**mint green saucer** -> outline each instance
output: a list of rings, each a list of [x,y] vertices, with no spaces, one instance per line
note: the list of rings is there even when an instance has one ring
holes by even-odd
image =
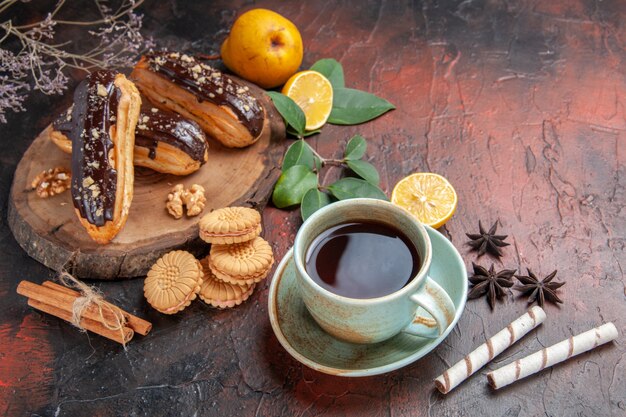
[[[457,323],[463,311],[467,295],[467,275],[464,263],[456,248],[443,236],[432,228],[425,226],[431,240],[434,254],[429,275],[446,290],[456,307],[456,314],[452,323],[438,339],[427,339],[403,333],[380,343],[369,345],[361,345],[344,342],[334,338],[323,331],[311,317],[300,297],[295,275],[295,269],[291,248],[277,268],[271,283],[269,294],[269,312],[271,325],[281,345],[296,359],[308,367],[327,374],[353,377],[381,374],[401,368],[426,355],[445,339]],[[420,310],[419,315],[427,315],[426,311]]]

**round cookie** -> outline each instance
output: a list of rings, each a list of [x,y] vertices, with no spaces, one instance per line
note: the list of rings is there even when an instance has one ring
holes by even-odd
[[[165,314],[174,314],[186,308],[196,297],[199,291],[203,276],[203,268],[199,261],[191,254],[185,251],[172,251],[159,258],[149,271],[144,283],[144,294],[149,304],[158,311]]]
[[[250,208],[240,207],[226,207],[214,211],[203,216],[199,223],[199,232],[200,238],[209,243],[222,245],[238,243],[248,241],[258,236],[261,232],[261,215],[255,210]]]
[[[249,241],[231,245],[213,245],[210,252],[209,267],[216,277],[226,282],[239,285],[257,283],[266,277],[274,261],[272,249],[268,242],[259,236]]]
[[[200,298],[209,305],[219,308],[230,308],[240,304],[248,299],[253,292],[255,285],[238,285],[225,282],[218,279],[212,272],[208,266],[209,260],[209,256],[201,261],[204,267],[204,276],[199,294]]]

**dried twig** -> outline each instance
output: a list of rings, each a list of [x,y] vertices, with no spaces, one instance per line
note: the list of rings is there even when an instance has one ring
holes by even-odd
[[[47,95],[58,94],[66,90],[69,79],[64,71],[69,68],[88,72],[100,68],[114,68],[132,67],[138,55],[154,45],[152,39],[144,37],[141,33],[143,15],[135,14],[135,9],[141,5],[144,0],[93,0],[101,18],[95,20],[83,21],[62,20],[57,18],[67,0],[59,0],[54,9],[41,21],[25,25],[15,25],[12,20],[2,20],[2,14],[21,1],[17,0],[0,0],[0,28],[4,30],[4,34],[0,36],[0,123],[6,123],[6,111],[24,111],[23,103],[30,90],[38,90]],[[55,28],[64,25],[91,27],[86,34],[96,45],[86,51],[77,50],[75,46],[85,43],[83,38],[80,43],[71,41],[55,44]],[[8,48],[8,43],[17,44],[17,48]]]

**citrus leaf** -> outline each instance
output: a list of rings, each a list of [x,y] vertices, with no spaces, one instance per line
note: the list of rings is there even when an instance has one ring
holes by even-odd
[[[359,124],[373,119],[396,107],[386,100],[369,93],[355,89],[345,88],[337,88],[333,90],[333,107],[327,122],[332,124],[345,125],[350,125]]]
[[[310,69],[318,72],[325,76],[330,82],[333,87],[333,89],[338,88],[345,88],[344,74],[342,66],[339,62],[334,59],[330,58],[325,58],[327,59],[322,59],[313,64]]]
[[[290,134],[297,137],[299,136],[304,137],[308,137],[321,132],[321,129],[312,130],[310,131],[306,131],[303,133],[299,133],[295,131],[292,127],[288,126],[286,130]]]
[[[378,186],[380,179],[379,174],[374,166],[368,162],[360,160],[356,160],[352,161],[348,160],[347,163],[348,167],[353,171],[359,176],[369,183],[373,185]]]
[[[340,200],[363,197],[366,198],[371,198],[384,200],[388,200],[388,198],[380,188],[361,179],[353,178],[342,178],[328,187],[328,189],[334,196]]]
[[[362,158],[366,151],[367,145],[366,141],[363,137],[359,135],[354,135],[349,141],[346,146],[344,157],[347,160],[357,160]]]
[[[301,206],[301,215],[303,220],[305,220],[312,214],[319,209],[331,203],[331,199],[329,195],[314,188],[306,192],[302,199]]]
[[[301,135],[303,135],[305,131],[306,120],[305,115],[301,108],[290,98],[280,93],[272,91],[265,92],[270,96],[276,108],[283,118],[286,124],[292,127],[295,132]]]
[[[283,172],[275,185],[272,197],[273,204],[279,208],[283,208],[293,206],[300,203],[305,193],[309,190],[317,187],[318,183],[317,175],[308,167],[303,165],[295,165]]]
[[[304,140],[300,139],[292,144],[287,150],[284,156],[283,161],[282,170],[283,172],[295,165],[303,165],[313,169],[314,167],[314,155],[309,145]]]

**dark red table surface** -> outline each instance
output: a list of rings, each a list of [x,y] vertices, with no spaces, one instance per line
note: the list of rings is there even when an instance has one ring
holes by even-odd
[[[626,241],[626,3],[619,1],[523,1],[519,2],[447,1],[404,2],[386,1],[321,2],[243,1],[190,2],[147,1],[142,8],[146,33],[153,34],[159,44],[186,51],[215,52],[238,13],[253,7],[266,7],[280,12],[298,25],[305,43],[304,69],[320,58],[332,57],[343,63],[348,86],[366,90],[391,100],[398,109],[365,125],[348,127],[328,126],[307,141],[323,155],[338,157],[348,138],[359,132],[369,141],[367,159],[379,169],[383,189],[389,194],[397,181],[411,172],[430,171],[446,176],[458,191],[458,212],[440,231],[459,249],[469,269],[476,258],[466,244],[465,232],[476,232],[479,219],[488,225],[498,219],[510,242],[496,268],[530,269],[544,276],[557,268],[564,306],[546,306],[548,321],[446,397],[433,390],[433,378],[526,310],[526,302],[511,294],[491,312],[484,299],[469,301],[456,329],[435,351],[408,367],[380,376],[352,379],[323,375],[298,363],[280,346],[269,325],[267,302],[269,280],[261,284],[250,300],[234,310],[218,311],[197,302],[173,318],[153,311],[142,297],[142,279],[97,284],[111,300],[154,323],[154,329],[148,337],[136,337],[124,352],[118,345],[96,336],[88,337],[60,320],[34,311],[14,291],[21,278],[41,282],[54,274],[27,256],[15,242],[6,224],[7,199],[15,167],[31,141],[69,101],[69,97],[33,95],[26,104],[27,112],[11,115],[0,136],[0,414],[12,416],[35,415],[119,415],[312,416],[317,415],[392,416],[626,416],[626,323],[625,245]],[[487,387],[485,372],[580,332],[612,320],[621,334],[618,340],[496,392]],[[278,261],[288,250],[301,221],[297,212],[282,211],[270,206],[264,210],[265,236],[272,244]],[[479,262],[488,267],[493,260],[484,255]],[[80,13],[81,2],[73,3],[74,13]],[[331,169],[328,180],[339,174]]]

